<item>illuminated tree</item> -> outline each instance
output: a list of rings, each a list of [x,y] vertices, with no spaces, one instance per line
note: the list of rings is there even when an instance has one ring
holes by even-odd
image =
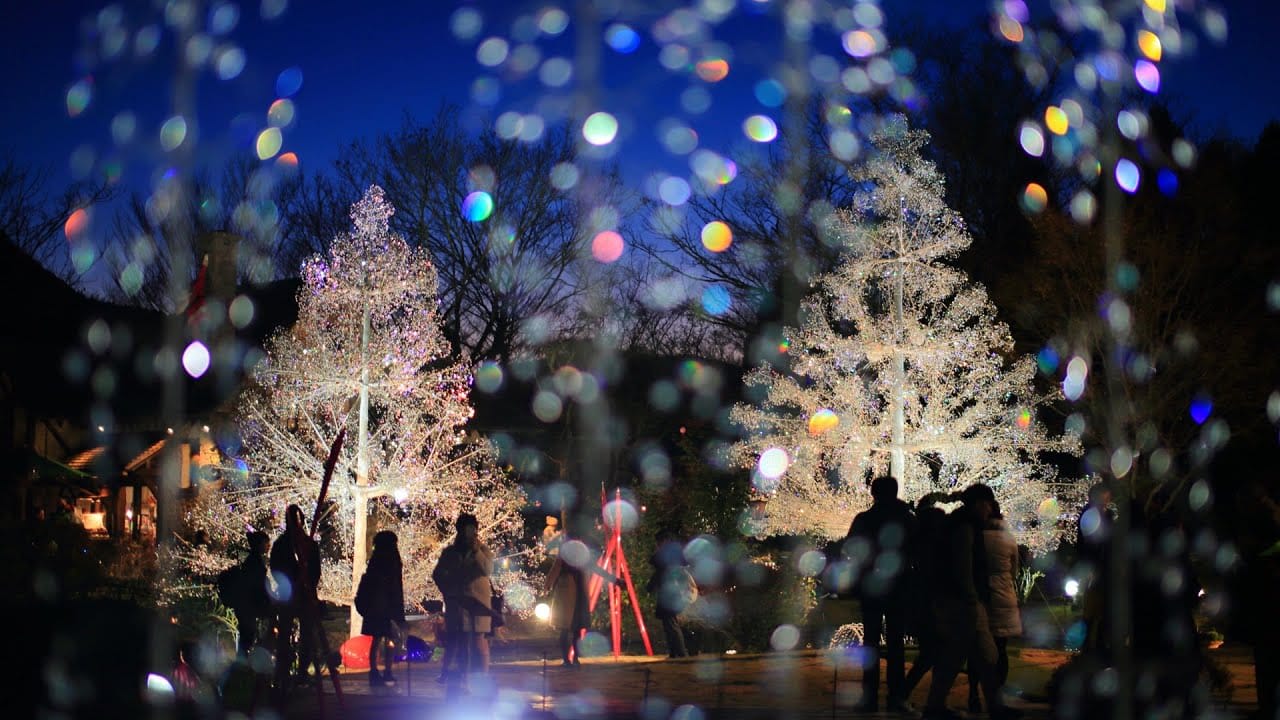
[[[837,220],[846,257],[836,270],[819,278],[816,290],[802,306],[801,325],[786,332],[789,373],[763,366],[748,373],[746,384],[761,395],[757,405],[738,404],[731,415],[747,434],[731,451],[737,465],[755,468],[756,489],[768,498],[760,532],[764,534],[804,533],[836,538],[846,531],[853,515],[871,504],[867,484],[875,475],[890,474],[899,480],[902,496],[909,500],[982,482],[991,485],[1021,541],[1043,551],[1055,541],[1063,491],[1043,452],[1079,452],[1074,438],[1050,438],[1035,416],[1047,398],[1033,390],[1035,363],[1031,357],[1009,358],[1014,343],[982,288],[942,261],[953,257],[971,243],[961,217],[944,204],[942,176],[919,153],[928,136],[892,121],[872,138],[876,152],[856,175],[860,188],[853,206]]]
[[[404,563],[406,599],[414,603],[437,593],[428,576],[441,548],[453,536],[453,520],[461,510],[478,515],[482,532],[496,548],[511,548],[521,529],[522,494],[496,470],[490,444],[464,429],[473,412],[469,399],[471,373],[465,364],[447,362],[450,349],[437,323],[436,273],[425,251],[411,247],[387,225],[393,209],[375,185],[351,208],[352,231],[335,238],[326,257],[316,256],[303,263],[297,322],[268,341],[265,359],[253,368],[253,386],[246,391],[239,408],[244,467],[219,494],[197,506],[193,525],[211,530],[215,547],[253,527],[277,531],[288,503],[297,503],[310,512],[319,494],[323,460],[341,427],[348,434],[333,477],[322,545],[334,560],[325,564],[320,590],[322,599],[350,605],[365,565],[371,528],[396,531]],[[358,615],[352,606],[352,633],[359,631]]]

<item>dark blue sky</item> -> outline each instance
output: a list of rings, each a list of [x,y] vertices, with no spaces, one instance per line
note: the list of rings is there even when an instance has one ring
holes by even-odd
[[[349,0],[293,0],[276,20],[261,18],[262,0],[239,2],[239,23],[224,39],[244,49],[245,67],[233,80],[223,81],[206,71],[200,79],[200,159],[214,164],[235,147],[245,147],[264,125],[280,72],[300,68],[304,82],[295,96],[296,121],[285,129],[283,151],[294,151],[311,170],[327,165],[346,141],[394,127],[405,110],[425,119],[445,100],[469,106],[471,84],[483,69],[474,58],[477,40],[491,34],[510,35],[512,18],[551,5],[551,1],[461,3],[483,10],[487,22],[476,40],[461,42],[450,30],[450,16],[460,3],[445,0],[353,3]],[[149,0],[122,3],[122,26],[131,30],[123,58],[87,69],[76,59],[85,21],[91,25],[104,3],[75,0],[40,2],[18,0],[0,9],[0,63],[5,69],[0,144],[12,147],[22,160],[51,168],[55,182],[71,179],[72,156],[98,171],[118,160],[127,182],[145,187],[146,174],[164,165],[156,138],[168,108],[172,49],[167,35],[150,59],[132,58],[137,27],[156,18]],[[658,13],[640,14],[633,25],[643,38],[639,51],[625,56],[603,47],[604,107],[620,116],[623,172],[634,180],[656,169],[673,169],[685,162],[657,151],[652,125],[664,115],[683,115],[701,135],[700,146],[724,152],[743,140],[740,127],[744,115],[764,110],[752,95],[752,86],[776,59],[778,26],[776,18],[742,10],[715,33],[735,50],[730,78],[710,88],[712,108],[694,119],[679,111],[679,96],[690,80],[665,71],[657,64],[657,47],[649,33]],[[1274,39],[1280,12],[1273,3],[1238,0],[1224,3],[1231,32],[1224,46],[1201,41],[1197,54],[1163,63],[1163,91],[1202,133],[1223,132],[1251,142],[1269,120],[1280,118],[1280,96],[1269,79],[1280,66],[1280,52]],[[972,26],[988,9],[987,3],[964,0],[897,0],[882,3],[892,25],[919,22],[957,27]],[[536,78],[505,87],[493,114],[510,109],[530,112],[540,93]],[[91,101],[78,117],[68,117],[68,87],[87,74],[92,76]],[[112,120],[124,110],[136,116],[135,140],[120,145],[112,140]],[[573,56],[573,24],[561,37],[538,43],[544,55]],[[649,5],[675,7],[676,3],[620,3],[628,10]],[[738,0],[739,9],[755,4],[750,0]],[[267,0],[266,6],[287,4],[281,0]]]

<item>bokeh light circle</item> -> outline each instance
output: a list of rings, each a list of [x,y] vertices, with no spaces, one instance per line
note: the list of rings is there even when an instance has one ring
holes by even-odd
[[[723,252],[729,248],[732,242],[732,230],[726,223],[717,220],[709,222],[703,226],[701,233],[701,242],[706,249],[715,253]]]
[[[744,134],[753,141],[763,143],[772,141],[777,138],[778,130],[776,123],[769,117],[762,115],[752,115],[745,120],[743,124]]]
[[[839,417],[833,410],[822,408],[814,412],[810,417],[808,421],[808,431],[810,435],[817,436],[821,435],[835,428],[839,423]]]
[[[260,160],[266,160],[275,156],[281,148],[283,140],[281,130],[277,127],[269,127],[258,134],[255,144],[256,152]]]
[[[598,261],[604,263],[613,263],[621,257],[625,248],[625,243],[621,235],[615,231],[601,231],[593,238],[591,246],[592,256]]]
[[[758,472],[765,478],[772,480],[781,477],[789,467],[790,459],[785,450],[778,448],[771,448],[764,451],[761,455],[758,462]]]
[[[210,355],[206,346],[201,342],[197,340],[191,342],[185,349],[182,355],[182,366],[190,377],[199,378],[205,374],[209,368],[210,362]]]
[[[614,116],[606,112],[601,111],[590,114],[585,121],[582,130],[583,137],[589,143],[596,146],[602,146],[607,145],[615,139],[618,131],[618,123]]]
[[[464,198],[461,209],[465,218],[472,222],[482,222],[490,217],[494,208],[494,203],[491,195],[484,191],[476,191],[469,194]]]

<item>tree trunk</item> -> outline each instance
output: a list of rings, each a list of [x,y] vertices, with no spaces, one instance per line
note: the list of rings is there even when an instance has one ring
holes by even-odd
[[[893,298],[893,316],[895,325],[894,358],[894,373],[891,406],[892,413],[891,464],[890,473],[898,482],[898,498],[905,497],[906,490],[904,445],[905,425],[905,360],[901,346],[905,339],[903,324],[903,298],[904,288],[903,267],[901,262],[902,242],[899,237],[899,261],[896,265]]]
[[[370,331],[370,311],[366,300],[363,310],[361,346],[361,372],[357,445],[357,472],[355,494],[356,506],[354,514],[351,597],[349,637],[354,637],[359,634],[361,619],[354,602],[354,594],[367,561],[368,507],[364,489],[369,486],[368,435],[369,407],[369,374],[367,353]]]

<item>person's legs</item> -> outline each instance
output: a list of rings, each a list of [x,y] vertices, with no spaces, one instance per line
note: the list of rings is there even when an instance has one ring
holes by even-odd
[[[274,677],[274,682],[277,692],[284,693],[287,689],[287,682],[290,675],[295,658],[293,639],[294,616],[287,611],[282,611],[276,621],[276,661]]]
[[[684,638],[683,630],[680,625],[678,617],[664,614],[661,621],[668,648],[668,653],[670,657],[688,657],[688,652]]]
[[[906,700],[905,685],[905,646],[906,622],[905,601],[891,602],[885,609],[886,643],[885,653],[887,661],[886,673],[887,673],[888,702],[890,709],[898,706]]]
[[[487,674],[489,670],[490,653],[489,652],[489,643],[487,635],[482,632],[472,633],[472,643],[473,653],[471,661],[471,668],[474,673]]]
[[[371,639],[368,664],[369,664],[369,669],[368,673],[370,685],[376,685],[381,684],[381,676],[377,669],[377,659],[379,654],[379,650],[383,642],[382,636],[377,635],[373,635]]]
[[[997,652],[996,672],[998,685],[1002,688],[1006,685],[1009,674],[1008,637],[996,637],[995,641]]]
[[[933,669],[934,663],[932,641],[926,641],[922,639],[919,653],[905,677],[902,691],[904,699],[908,698],[923,678],[926,673]]]
[[[879,651],[881,637],[884,627],[884,606],[878,601],[863,598],[861,603],[864,629],[863,640],[862,697],[858,707],[873,711],[878,705],[878,695],[880,678]]]
[[[566,629],[560,632],[559,641],[562,659],[564,665],[570,665],[572,661],[571,651],[574,647],[574,630]]]
[[[249,652],[257,641],[258,623],[258,619],[249,615],[236,612],[238,637],[237,646],[237,655],[247,658]]]
[[[937,652],[925,710],[926,717],[949,713],[946,706],[948,695],[965,660],[968,649],[972,646],[975,633],[973,618],[965,608],[945,602],[937,607],[940,634],[937,639]]]

